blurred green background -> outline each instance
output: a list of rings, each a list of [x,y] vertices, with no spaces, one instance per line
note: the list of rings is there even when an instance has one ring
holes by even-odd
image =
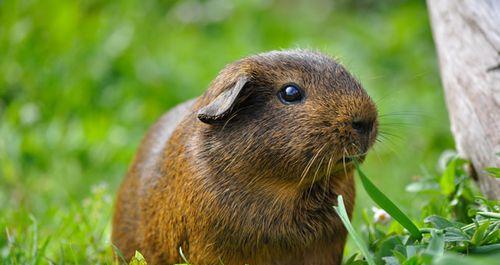
[[[370,0],[342,1],[278,0],[136,1],[128,0],[116,1],[0,0],[0,257],[4,264],[30,262],[107,263],[111,261],[109,247],[109,225],[114,194],[145,131],[161,114],[177,103],[200,95],[224,65],[241,57],[273,49],[300,48],[317,49],[336,57],[361,81],[380,109],[382,128],[386,135],[370,155],[364,166],[365,173],[390,197],[399,203],[404,211],[415,214],[415,196],[406,192],[404,187],[414,177],[434,169],[437,158],[444,149],[453,148],[427,13],[424,1],[394,0],[382,1]],[[354,223],[359,223],[360,209],[374,205],[360,188]]]

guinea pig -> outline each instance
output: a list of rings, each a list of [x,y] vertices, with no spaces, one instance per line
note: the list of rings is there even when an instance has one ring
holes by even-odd
[[[343,195],[349,216],[351,216],[355,197],[353,173],[355,168],[353,158],[362,161],[376,138],[378,122],[376,106],[357,80],[335,60],[321,53],[303,50],[273,51],[244,58],[226,66],[219,74],[202,96],[179,105],[162,116],[146,135],[119,190],[113,219],[112,242],[126,259],[130,259],[138,249],[150,264],[168,264],[183,263],[185,258],[192,264],[260,265],[275,264],[340,264],[347,235],[345,228],[333,209],[338,195]]]

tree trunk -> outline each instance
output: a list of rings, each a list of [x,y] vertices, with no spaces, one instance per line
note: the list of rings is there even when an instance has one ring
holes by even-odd
[[[487,167],[500,167],[500,157],[496,154],[500,152],[500,0],[427,0],[434,40],[437,47],[442,81],[444,87],[447,106],[451,123],[451,128],[459,154],[471,161],[477,176],[477,180],[482,191],[491,199],[500,199],[500,179],[495,179],[483,170]]]

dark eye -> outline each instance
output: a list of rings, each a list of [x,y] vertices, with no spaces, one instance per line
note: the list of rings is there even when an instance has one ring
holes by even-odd
[[[285,104],[291,104],[301,102],[304,97],[302,91],[298,86],[294,85],[286,85],[279,91],[278,96],[281,101]]]

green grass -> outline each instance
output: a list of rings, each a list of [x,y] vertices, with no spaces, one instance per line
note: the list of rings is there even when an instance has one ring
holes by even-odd
[[[9,0],[0,2],[0,203],[0,264],[44,264],[50,261],[58,263],[99,264],[112,262],[109,240],[110,222],[114,194],[146,129],[166,110],[178,103],[199,95],[225,64],[247,55],[270,50],[297,47],[318,49],[338,57],[360,80],[377,103],[381,114],[382,143],[376,145],[363,167],[367,176],[391,198],[395,199],[403,212],[414,218],[421,205],[414,194],[405,191],[405,186],[418,176],[432,171],[442,150],[453,148],[427,15],[423,1],[396,0],[384,1],[359,0],[355,1],[273,1],[265,0],[237,1],[213,0],[201,1],[108,1]],[[363,223],[363,209],[373,205],[364,192],[359,189],[353,225],[358,229]],[[203,10],[196,17],[189,16],[193,10]],[[356,249],[349,243],[348,254]]]
[[[372,256],[365,243],[361,237],[356,231],[352,225],[349,217],[345,208],[342,195],[338,195],[338,201],[337,206],[333,206],[336,212],[340,218],[347,230],[350,238],[352,239],[362,254],[365,260],[368,265],[375,265],[375,262]],[[354,259],[350,258],[347,262],[348,264],[351,259],[354,263]]]
[[[361,180],[363,186],[365,190],[375,203],[383,209],[391,216],[400,224],[407,229],[413,238],[418,240],[422,239],[422,235],[417,226],[411,221],[409,217],[405,214],[381,191],[377,188],[363,172],[360,168],[360,165],[356,162],[356,170]]]
[[[334,208],[362,255],[363,259],[356,259],[356,254],[347,260],[344,265],[365,264],[365,265],[378,264],[400,265],[411,264],[417,265],[456,264],[457,260],[464,259],[468,265],[482,265],[493,264],[495,259],[500,258],[500,202],[485,199],[466,172],[464,166],[467,161],[454,157],[448,157],[443,163],[446,167],[441,174],[435,174],[411,184],[413,192],[419,192],[419,198],[424,204],[421,223],[427,227],[419,229],[380,189],[373,185],[357,164],[356,168],[364,188],[371,198],[397,222],[408,230],[397,230],[390,227],[376,218],[372,221],[366,217],[362,237],[351,225],[341,195],[338,199],[338,204]]]

